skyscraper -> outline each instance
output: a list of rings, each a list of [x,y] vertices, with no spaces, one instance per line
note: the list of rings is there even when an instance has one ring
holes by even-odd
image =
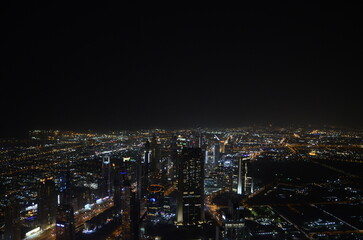
[[[40,185],[38,191],[38,217],[37,215],[39,226],[40,224],[41,229],[45,229],[49,227],[53,224],[55,223],[55,217],[57,202],[57,197],[55,189],[55,185],[54,178],[52,177],[48,177],[40,179]]]
[[[254,189],[253,188],[253,181],[252,177],[248,176],[248,169],[249,159],[251,158],[246,157],[242,157],[239,159],[238,172],[237,192],[237,194],[241,195],[245,194],[249,194],[253,193]]]
[[[157,139],[155,134],[154,134],[150,144],[151,150],[151,156],[150,167],[152,174],[156,174],[159,168],[159,164],[161,157],[161,151],[160,144],[158,144]]]
[[[151,160],[152,158],[150,148],[150,143],[148,140],[144,145],[145,150],[144,151],[144,162],[138,161],[137,166],[137,171],[139,179],[138,186],[139,195],[140,197],[145,195],[146,193],[146,189],[149,184],[150,169],[149,168],[151,165]]]
[[[59,199],[58,204],[70,204],[72,195],[71,191],[70,180],[70,172],[68,171],[63,171],[60,176],[59,179],[60,184],[59,189]]]
[[[122,173],[120,168],[118,169],[117,169],[115,174],[114,181],[114,193],[113,198],[114,202],[114,206],[118,207],[116,208],[121,208],[121,173]]]
[[[213,147],[213,162],[216,166],[217,165],[220,157],[220,146],[218,141]]]
[[[144,146],[145,147],[144,156],[144,162],[146,163],[150,163],[151,158],[150,149],[150,142],[147,140]]]
[[[75,238],[74,214],[73,209],[69,204],[63,204],[59,206],[58,206],[57,210],[56,219],[56,239],[59,240],[74,240]]]
[[[121,201],[122,215],[121,219],[124,231],[123,232],[123,237],[126,239],[131,239],[132,230],[131,229],[131,205],[130,207],[131,201],[131,195],[132,191],[131,188],[130,181],[125,177],[122,184],[121,193]]]
[[[107,156],[103,156],[102,163],[102,177],[101,192],[101,197],[110,196],[111,192],[111,165],[110,156],[106,155]]]
[[[242,158],[239,159],[238,170],[238,175],[237,190],[237,194],[242,195],[243,193],[243,178],[242,174],[243,170],[242,168],[243,166],[242,162]]]
[[[183,148],[180,158],[179,176],[178,183],[177,218],[177,223],[185,225],[190,224],[197,224],[204,221],[204,159],[202,151],[200,148]]]

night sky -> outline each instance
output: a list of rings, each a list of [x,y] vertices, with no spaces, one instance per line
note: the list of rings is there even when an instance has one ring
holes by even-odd
[[[309,1],[246,1],[241,5],[197,5],[184,2],[172,5],[147,5],[117,1],[102,1],[102,5],[76,5],[59,1],[51,3],[36,1],[31,1],[24,5],[17,2],[1,8],[2,39],[1,48],[2,63],[1,68],[1,107],[2,115],[1,136],[15,135],[30,129],[43,128],[79,130],[137,129],[156,128],[213,127],[232,127],[266,123],[283,124],[321,124],[363,127],[362,88],[359,84],[362,79],[362,6],[344,2],[334,6],[332,2]]]

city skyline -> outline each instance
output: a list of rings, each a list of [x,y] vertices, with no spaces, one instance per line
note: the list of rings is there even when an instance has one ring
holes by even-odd
[[[110,2],[100,5],[73,5],[49,3],[27,3],[21,7],[8,2],[1,14],[4,29],[2,77],[5,85],[1,100],[1,106],[5,122],[2,126],[1,135],[10,136],[17,131],[18,135],[32,129],[106,130],[160,128],[217,127],[236,127],[255,124],[312,124],[362,127],[363,113],[358,80],[362,77],[359,61],[362,54],[359,17],[361,5],[345,3],[339,5],[307,2],[295,3],[276,2],[259,4],[245,3],[238,7],[215,6],[211,5],[184,10],[170,5],[168,10],[154,6],[150,8],[137,6],[131,3]]]
[[[0,239],[54,240],[110,240],[117,239],[146,240],[171,239],[175,240],[202,239],[236,239],[255,240],[266,239],[305,240],[362,239],[362,197],[363,131],[355,129],[255,126],[240,128],[167,130],[163,129],[127,131],[118,131],[107,133],[48,130],[36,130],[29,132],[28,139],[5,139],[0,141]]]
[[[99,2],[28,1],[23,3],[11,1],[2,4],[0,12],[2,34],[0,75],[2,82],[0,98],[1,119],[0,136],[0,240],[196,240],[363,240],[363,106],[361,85],[362,73],[362,2],[280,1],[240,1],[235,5],[230,2],[166,2],[105,1]]]

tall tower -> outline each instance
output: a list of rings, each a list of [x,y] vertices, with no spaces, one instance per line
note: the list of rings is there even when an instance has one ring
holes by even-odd
[[[116,171],[114,178],[114,193],[113,197],[114,205],[115,206],[118,208],[121,208],[121,174],[123,173],[119,167]]]
[[[208,150],[205,150],[205,164],[208,164]]]
[[[111,195],[111,165],[110,156],[106,155],[107,156],[103,156],[102,163],[102,197],[109,196]]]
[[[237,190],[237,194],[242,195],[243,193],[243,186],[244,188],[243,183],[243,171],[242,166],[243,168],[242,158],[239,159],[238,170],[238,177]]]
[[[130,207],[131,201],[131,195],[132,191],[131,189],[131,185],[128,179],[127,178],[123,181],[121,191],[121,201],[122,215],[121,220],[123,227],[123,237],[126,239],[131,239],[132,230],[131,229],[131,205]]]
[[[150,143],[151,142],[147,141],[146,142],[144,145],[145,150],[144,151],[144,161],[142,162],[139,161],[137,164],[138,169],[137,171],[139,175],[139,182],[140,186],[138,186],[139,190],[139,195],[140,197],[145,195],[146,193],[146,188],[149,184],[150,169],[149,169],[151,165],[152,155],[151,157]]]
[[[217,143],[213,146],[213,161],[215,165],[217,165],[219,160],[220,154],[220,147],[219,142]]]
[[[178,187],[177,214],[177,220],[178,224],[197,224],[200,222],[204,221],[204,159],[202,151],[200,148],[183,148],[180,159]]]
[[[144,146],[145,147],[144,156],[144,162],[146,163],[150,163],[151,158],[150,160],[151,155],[150,150],[150,142],[147,140]]]
[[[157,141],[156,136],[155,134],[154,134],[150,144],[151,150],[151,156],[150,167],[151,171],[153,174],[157,173],[158,169],[159,162],[161,158],[161,151],[160,146]]]
[[[63,204],[59,206],[58,206],[57,210],[56,219],[56,239],[59,240],[74,240],[75,238],[74,214],[73,209],[69,204]]]
[[[40,179],[40,185],[38,191],[38,222],[41,228],[41,229],[45,229],[49,227],[53,224],[55,223],[55,217],[57,202],[57,195],[56,195],[54,179],[53,177],[48,177]]]
[[[71,200],[71,195],[70,176],[70,172],[68,171],[63,171],[59,179],[60,183],[59,192],[59,199],[58,204],[70,204]]]

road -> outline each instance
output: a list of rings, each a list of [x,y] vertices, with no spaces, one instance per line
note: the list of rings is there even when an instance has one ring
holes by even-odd
[[[75,226],[76,232],[81,231],[83,228],[84,223],[89,220],[103,212],[113,206],[113,199],[111,198],[106,201],[101,205],[96,205],[95,204],[94,209],[86,211],[82,211],[78,214],[75,215]],[[53,226],[46,230],[29,238],[26,239],[28,240],[52,240],[56,239],[55,232],[55,227],[53,224]]]

